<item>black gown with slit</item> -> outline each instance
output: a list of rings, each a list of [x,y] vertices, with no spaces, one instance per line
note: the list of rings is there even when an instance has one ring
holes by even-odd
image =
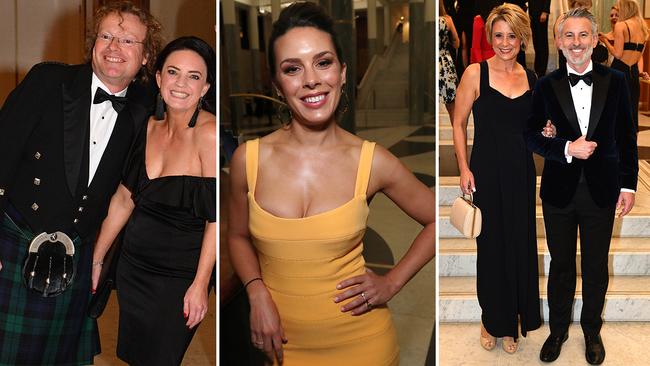
[[[196,275],[206,221],[215,222],[216,214],[216,178],[189,176],[165,176],[149,180],[145,166],[146,126],[141,132],[125,170],[123,183],[132,193],[135,207],[125,229],[122,251],[117,270],[117,291],[120,315],[117,356],[131,365],[179,365],[197,327],[188,330],[183,312],[184,295]]]
[[[475,130],[473,148],[470,161],[470,168],[474,176],[476,189],[473,202],[481,209],[483,218],[482,231],[477,238],[477,293],[482,312],[482,320],[487,331],[495,337],[518,336],[518,320],[521,325],[521,333],[524,337],[527,331],[536,329],[541,325],[535,216],[535,185],[536,175],[532,154],[527,148],[523,133],[532,107],[532,91],[536,78],[532,71],[526,70],[530,89],[520,96],[512,99],[505,96],[490,86],[488,65],[485,61],[481,63],[480,94],[473,106]]]

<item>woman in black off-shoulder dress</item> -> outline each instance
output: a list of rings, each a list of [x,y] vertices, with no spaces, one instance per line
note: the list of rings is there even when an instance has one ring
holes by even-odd
[[[216,123],[214,115],[205,111],[204,98],[214,94],[214,71],[207,65],[214,65],[214,51],[203,41],[195,37],[183,37],[169,43],[161,53],[156,65],[156,79],[160,89],[159,103],[156,114],[149,119],[146,127],[140,133],[125,166],[123,180],[112,199],[108,215],[102,226],[94,252],[93,288],[96,287],[104,256],[118,232],[126,224],[117,273],[117,291],[120,315],[117,356],[131,365],[179,365],[198,325],[205,316],[208,308],[208,293],[215,262],[216,244]]]

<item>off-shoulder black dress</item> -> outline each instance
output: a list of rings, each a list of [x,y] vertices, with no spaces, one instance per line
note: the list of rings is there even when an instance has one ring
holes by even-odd
[[[183,299],[196,274],[206,222],[216,222],[216,178],[189,176],[165,176],[149,180],[145,166],[146,128],[142,129],[125,170],[123,183],[132,193],[135,207],[125,229],[122,251],[117,270],[117,290],[120,317],[117,356],[131,365],[179,365],[196,329],[188,330],[183,312]]]

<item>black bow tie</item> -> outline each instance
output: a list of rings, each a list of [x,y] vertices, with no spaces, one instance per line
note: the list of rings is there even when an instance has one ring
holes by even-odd
[[[112,105],[114,110],[118,113],[126,106],[127,98],[108,94],[107,92],[102,89],[98,87],[93,100],[93,104],[99,104],[105,101],[110,101]]]
[[[582,75],[572,74],[574,73],[569,73],[569,80],[572,87],[576,85],[581,80],[583,80],[586,84],[590,86],[592,83],[592,72],[590,71]]]

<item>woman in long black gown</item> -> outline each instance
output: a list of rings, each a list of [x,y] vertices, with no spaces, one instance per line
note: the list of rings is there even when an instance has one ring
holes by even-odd
[[[195,37],[183,37],[169,43],[160,54],[156,64],[156,78],[160,91],[156,115],[151,117],[141,132],[126,164],[122,183],[112,199],[108,215],[103,224],[94,252],[93,288],[96,288],[103,259],[113,240],[125,224],[124,240],[117,270],[117,291],[120,313],[117,355],[131,365],[179,365],[198,325],[205,316],[208,306],[208,293],[216,254],[216,117],[205,110],[204,97],[213,101],[215,77],[214,73],[215,55],[210,45]]]
[[[496,337],[503,337],[503,348],[508,354],[516,351],[519,332],[518,321],[521,325],[521,333],[524,337],[527,331],[537,329],[541,324],[538,280],[535,217],[535,171],[531,152],[527,150],[523,135],[527,117],[532,107],[532,91],[535,80],[535,73],[517,64],[517,54],[527,43],[531,33],[527,16],[518,6],[506,4],[493,9],[486,21],[486,32],[496,55],[478,64],[470,65],[463,76],[457,93],[456,112],[453,124],[455,149],[459,165],[461,190],[466,194],[474,193],[474,203],[482,210],[483,219],[482,232],[477,239],[477,293],[482,312],[481,345],[489,351],[496,346]],[[467,159],[467,122],[471,110],[474,117],[474,141],[470,164]]]
[[[631,105],[633,109],[632,113],[636,128],[638,132],[638,106],[640,94],[640,87],[639,78],[640,76],[647,80],[650,78],[647,73],[643,72],[643,51],[649,35],[648,27],[641,15],[639,4],[633,0],[618,0],[617,4],[619,11],[619,18],[613,29],[614,37],[614,44],[606,43],[607,48],[614,58],[610,67],[624,73],[630,93]]]

